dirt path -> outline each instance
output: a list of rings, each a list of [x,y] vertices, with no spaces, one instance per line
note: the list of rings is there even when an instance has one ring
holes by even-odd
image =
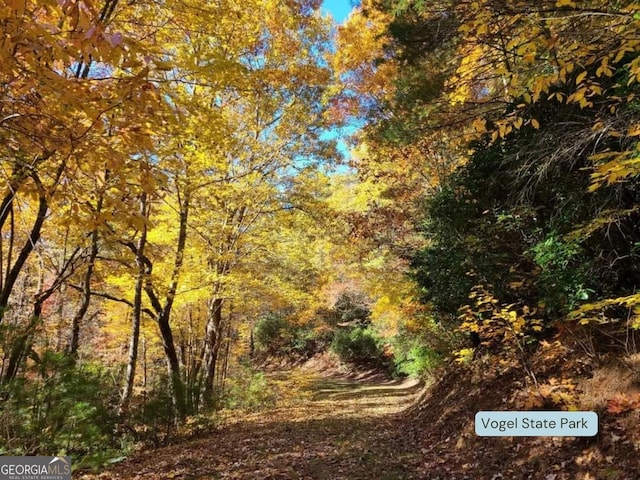
[[[344,378],[325,378],[298,373],[272,376],[272,382],[280,382],[280,387],[290,393],[277,408],[236,418],[229,418],[221,429],[203,438],[144,453],[122,463],[97,477],[87,476],[80,478],[121,479],[203,479],[237,479],[256,480],[260,479],[369,480],[403,480],[414,477],[406,466],[414,462],[420,453],[406,443],[397,414],[413,403],[421,388],[416,381],[357,381]]]

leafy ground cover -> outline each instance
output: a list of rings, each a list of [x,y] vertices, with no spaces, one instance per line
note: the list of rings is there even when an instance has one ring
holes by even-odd
[[[147,452],[126,461],[99,475],[86,474],[78,477],[85,479],[251,479],[397,479],[412,478],[407,469],[407,458],[416,456],[420,452],[405,447],[401,429],[397,428],[400,413],[414,403],[421,389],[421,384],[414,380],[382,380],[378,377],[356,380],[345,376],[335,377],[320,377],[315,374],[296,372],[270,374],[271,381],[289,387],[287,397],[281,399],[273,409],[231,417],[223,421],[222,427],[206,437]]]
[[[527,373],[517,365],[506,364],[500,368],[478,368],[474,366],[448,366],[435,383],[426,388],[415,380],[390,380],[378,374],[358,374],[336,370],[301,367],[267,374],[267,380],[277,397],[273,406],[265,410],[228,413],[216,430],[170,446],[139,453],[99,474],[77,474],[82,480],[149,479],[202,480],[206,479],[387,480],[486,480],[509,479],[562,480],[637,479],[640,472],[640,436],[637,429],[640,411],[622,401],[640,393],[636,375],[640,360],[631,355],[625,365],[604,360],[597,364],[585,361],[569,343],[558,341],[554,348],[542,348],[533,358],[530,367],[535,370],[538,384],[534,390],[527,380]],[[600,415],[599,434],[595,437],[484,438],[475,436],[473,425],[475,412],[483,410],[522,410],[527,409],[555,410],[560,409],[594,410]]]

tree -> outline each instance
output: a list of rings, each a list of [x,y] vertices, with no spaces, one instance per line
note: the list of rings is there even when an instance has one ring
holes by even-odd
[[[313,207],[317,173],[336,152],[323,138],[325,87],[331,75],[325,55],[329,55],[329,22],[320,15],[318,1],[279,2],[256,0],[239,7],[232,2],[183,1],[128,3],[106,0],[98,6],[90,2],[31,2],[9,5],[2,13],[8,40],[3,46],[4,101],[0,106],[0,133],[3,139],[2,167],[7,181],[0,199],[0,320],[17,330],[2,339],[2,355],[8,362],[7,380],[14,378],[49,341],[41,322],[53,326],[58,338],[68,337],[67,351],[78,360],[91,353],[88,343],[128,336],[128,356],[121,408],[125,412],[134,389],[139,335],[152,336],[147,318],[154,319],[160,341],[151,343],[149,352],[162,351],[178,420],[212,398],[220,351],[227,348],[235,328],[231,319],[253,315],[249,310],[231,312],[234,299],[251,296],[250,288],[284,298],[288,294],[263,287],[270,277],[255,274],[251,265],[269,251],[270,232],[289,220],[288,211]],[[118,316],[130,315],[131,327],[126,330]],[[273,255],[269,267],[279,268]],[[57,301],[55,314],[49,307]]]
[[[9,4],[2,12],[6,41],[2,46],[3,92],[1,130],[3,149],[0,158],[6,182],[0,203],[0,323],[8,319],[17,329],[24,318],[18,299],[31,293],[15,291],[18,280],[27,273],[32,257],[43,237],[47,224],[67,194],[81,200],[86,194],[82,178],[93,174],[93,168],[102,153],[111,153],[107,162],[114,171],[124,164],[132,148],[148,145],[148,134],[128,129],[129,121],[135,122],[146,107],[159,110],[162,103],[149,87],[146,79],[149,69],[140,64],[130,66],[126,72],[117,68],[137,55],[140,44],[113,30],[110,21],[117,2],[107,1],[101,11],[86,2],[26,2]],[[31,291],[35,304],[34,313],[26,316],[23,332],[12,349],[12,362],[4,377],[13,377],[34,332],[34,327],[40,320],[42,303],[63,286],[58,277],[68,278],[66,267],[58,271],[51,284],[56,288],[42,287]],[[62,260],[65,265],[76,264],[79,250],[71,248],[72,256]],[[92,66],[99,64],[104,77],[90,75]],[[87,277],[91,276],[95,248],[91,249]],[[78,314],[78,322],[87,310],[83,301]],[[118,146],[111,144],[111,137],[117,133],[119,138]],[[97,234],[92,236],[94,248],[97,243]],[[85,287],[85,298],[91,293]],[[72,351],[77,347],[72,339]],[[73,338],[78,337],[74,326]]]
[[[586,320],[597,315],[620,315],[614,306],[633,307],[637,276],[634,264],[636,182],[635,157],[637,116],[635,112],[638,17],[636,4],[591,1],[487,2],[365,2],[350,23],[375,25],[375,34],[345,27],[341,32],[345,42],[367,46],[367,55],[357,57],[349,47],[336,57],[346,98],[354,100],[353,92],[361,92],[363,101],[354,105],[343,101],[343,112],[367,112],[369,122],[357,139],[361,153],[356,164],[362,187],[375,184],[377,196],[354,223],[371,247],[387,243],[393,252],[411,258],[414,278],[422,288],[422,300],[444,318],[456,319],[459,310],[481,285],[505,305],[528,304],[550,321],[561,315]],[[388,229],[400,217],[408,235],[397,235],[398,229]],[[402,242],[417,229],[422,233],[423,241]],[[619,225],[618,233],[603,236],[607,226]],[[408,212],[405,217],[391,212]]]

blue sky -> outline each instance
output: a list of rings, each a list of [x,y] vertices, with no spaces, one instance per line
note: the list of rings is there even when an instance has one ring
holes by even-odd
[[[342,23],[351,11],[353,9],[351,0],[324,0],[322,4],[322,8],[327,11],[333,16],[334,20],[338,23]]]
[[[336,23],[342,23],[353,9],[353,0],[324,0],[322,4],[322,9],[332,15]],[[336,139],[338,151],[348,160],[349,155],[349,149],[344,139],[357,131],[357,127],[353,125],[327,131],[322,135],[326,139]],[[345,165],[338,168],[338,171],[343,173],[349,170]]]

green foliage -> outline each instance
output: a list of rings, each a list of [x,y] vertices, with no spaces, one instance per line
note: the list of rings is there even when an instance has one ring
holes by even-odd
[[[542,269],[537,282],[542,298],[548,309],[565,313],[570,309],[575,308],[580,302],[588,300],[595,292],[593,289],[583,286],[589,282],[587,275],[590,262],[580,256],[582,249],[576,241],[567,241],[552,231],[545,239],[533,246],[530,250],[536,263]]]
[[[534,258],[537,264],[544,268],[559,268],[566,269],[571,261],[577,254],[580,250],[579,246],[573,242],[564,242],[555,232],[551,232],[545,239],[537,244],[531,249],[534,254]]]
[[[315,354],[324,351],[329,345],[333,337],[333,332],[330,328],[305,326],[301,327],[295,329],[293,339],[291,343],[291,350],[294,355],[305,359],[311,357]]]
[[[342,361],[360,366],[375,367],[384,367],[388,366],[388,359],[385,355],[381,340],[371,329],[355,327],[351,328],[340,329],[336,331],[330,347],[333,352],[337,354]]]
[[[120,445],[115,445],[113,435],[117,419],[118,391],[109,372],[101,366],[89,363],[77,364],[63,353],[47,350],[40,355],[39,362],[29,376],[18,378],[3,387],[2,394],[4,401],[0,410],[0,422],[3,426],[0,449],[3,454],[15,455],[54,454],[68,454],[81,459],[84,464],[93,465],[101,463],[111,456]]]
[[[136,398],[136,402],[131,405],[128,421],[133,427],[132,431],[137,441],[148,442],[152,443],[155,447],[165,443],[169,437],[175,433],[175,411],[172,398],[171,393],[167,387],[168,381],[166,373],[162,372],[156,376],[151,384],[148,392],[141,398]]]
[[[241,366],[238,372],[231,378],[227,380],[227,387],[223,394],[223,405],[232,409],[245,409],[254,410],[273,405],[276,400],[276,393],[270,386],[264,373],[255,371],[248,366]]]
[[[291,356],[303,358],[309,358],[326,347],[331,339],[332,333],[326,329],[318,328],[313,325],[301,325],[293,324],[287,320],[285,315],[277,313],[269,313],[257,322],[254,332],[254,340],[258,351],[269,355],[282,356]]]
[[[586,167],[590,161],[586,152],[595,149],[618,148],[613,144],[591,144],[581,136],[595,113],[572,105],[556,106],[541,101],[531,108],[533,116],[547,120],[538,128],[523,128],[493,142],[486,138],[471,145],[474,151],[468,162],[449,175],[437,193],[425,201],[422,231],[428,245],[412,256],[412,275],[422,289],[424,302],[432,305],[438,314],[450,316],[467,303],[467,298],[475,284],[491,285],[491,293],[501,305],[527,305],[537,309],[538,318],[548,324],[582,304],[604,295],[631,294],[640,283],[638,269],[633,266],[636,214],[631,208],[639,201],[638,189],[631,181],[615,190],[607,186],[589,194],[591,178]],[[573,115],[576,119],[575,131],[559,132],[554,125]],[[567,146],[568,137],[586,143],[579,152]],[[555,152],[551,158],[536,157],[539,151]],[[628,216],[617,216],[606,213],[624,209]],[[619,228],[602,228],[616,222]],[[604,212],[609,220],[599,221]],[[571,233],[579,227],[581,234]],[[595,222],[599,227],[589,228]]]
[[[469,273],[477,272],[497,287],[501,294],[508,293],[508,284],[517,279],[509,270],[510,266],[521,260],[529,238],[522,235],[523,227],[532,222],[531,212],[512,204],[503,187],[494,185],[500,173],[498,152],[477,153],[468,166],[461,168],[452,175],[442,189],[425,203],[425,219],[422,226],[423,235],[429,240],[428,246],[417,252],[412,259],[412,275],[422,289],[424,303],[430,303],[441,313],[454,316],[460,307],[464,305],[472,287],[476,282]]]
[[[255,326],[254,337],[257,348],[270,354],[280,353],[291,339],[289,333],[289,325],[284,316],[276,313],[269,313],[259,320]]]
[[[638,49],[604,49],[602,58],[574,70],[574,59],[553,69],[544,64],[549,56],[530,56],[530,74],[501,79],[515,93],[515,80],[525,80],[519,97],[494,110],[488,107],[492,94],[503,90],[483,83],[482,109],[493,110],[474,126],[479,139],[462,147],[471,150],[469,160],[454,172],[445,174],[424,205],[424,218],[417,219],[427,244],[412,255],[412,276],[421,288],[422,301],[432,307],[439,319],[450,319],[465,305],[474,285],[488,285],[497,315],[477,311],[484,305],[471,305],[463,310],[481,321],[486,336],[498,338],[507,330],[526,337],[528,316],[522,309],[528,305],[538,328],[565,316],[585,322],[610,318],[633,319],[640,280],[638,237],[640,189],[637,173],[638,108],[637,101]],[[402,63],[395,77],[396,97],[385,107],[393,112],[367,133],[367,141],[387,145],[400,139],[417,149],[423,142],[436,149],[437,142],[423,136],[439,113],[458,128],[446,103],[420,100],[449,94],[446,83],[439,83],[440,74],[450,78],[448,88],[476,92],[474,65],[490,65],[491,55],[484,49],[493,41],[505,42],[503,34],[486,27],[491,9],[479,8],[471,17],[476,24],[463,31],[486,34],[475,49],[457,50],[472,57],[457,63],[450,55],[458,45],[474,44],[474,35],[461,39],[456,21],[469,21],[445,10],[458,6],[424,9],[410,2],[382,2],[375,6],[395,15],[388,31],[400,48],[389,53]],[[448,126],[434,125],[436,136],[451,134]],[[518,43],[516,28],[511,45],[525,45],[530,39]],[[597,86],[592,96],[584,86],[593,82]],[[459,110],[468,119],[470,104]],[[546,84],[541,77],[560,74]],[[500,6],[494,13],[509,16]],[[464,78],[474,78],[471,88]],[[422,112],[423,122],[414,121]],[[404,134],[389,136],[390,130]],[[439,28],[429,28],[436,21]]]
[[[418,341],[414,341],[404,345],[403,352],[398,348],[394,348],[395,370],[398,373],[422,378],[427,376],[437,367],[442,364],[442,357],[435,351],[428,346]]]
[[[289,321],[286,312],[270,312],[257,322],[254,332],[254,339],[257,350],[269,355],[284,356],[290,356],[305,359],[327,349],[333,340],[335,335],[345,328],[363,328],[370,324],[371,311],[367,297],[362,292],[344,291],[337,299],[333,307],[321,309],[317,312],[315,321],[302,325],[296,324]]]
[[[450,357],[451,353],[462,345],[461,335],[445,322],[443,316],[437,322],[432,314],[422,314],[417,316],[399,327],[398,332],[391,340],[391,344],[393,351],[394,373],[400,375],[407,375],[424,378],[430,376]]]
[[[449,248],[439,245],[434,245],[417,252],[412,259],[412,277],[420,286],[423,293],[422,298],[425,303],[431,303],[442,313],[454,314],[467,296],[472,283],[466,274],[468,267],[463,249],[453,244]]]

